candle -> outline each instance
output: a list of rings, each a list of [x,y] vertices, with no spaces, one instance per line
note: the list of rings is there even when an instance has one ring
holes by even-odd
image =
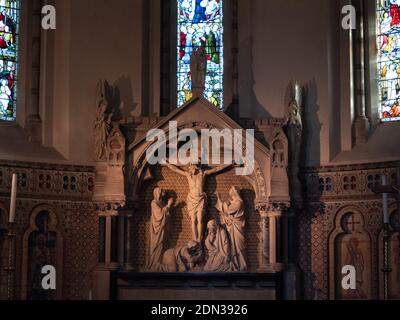
[[[11,199],[10,206],[10,212],[9,221],[10,223],[14,223],[15,221],[16,203],[17,189],[17,174],[13,174],[12,179]]]
[[[385,224],[389,224],[390,223],[390,219],[388,203],[388,195],[387,193],[383,193],[383,204],[384,222]],[[382,186],[387,186],[388,184],[387,176],[384,174],[382,177]]]

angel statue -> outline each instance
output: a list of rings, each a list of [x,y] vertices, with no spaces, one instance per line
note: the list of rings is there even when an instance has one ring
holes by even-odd
[[[111,97],[110,91],[111,89],[107,81],[100,80],[98,84],[97,89],[97,112],[94,129],[95,143],[95,161],[105,161],[106,157],[107,139],[111,130],[112,114],[110,110],[110,103]]]

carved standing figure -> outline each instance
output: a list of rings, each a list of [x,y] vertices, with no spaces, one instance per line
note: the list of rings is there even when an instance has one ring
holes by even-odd
[[[346,260],[348,265],[354,266],[356,269],[356,284],[357,282],[356,290],[351,291],[348,298],[353,299],[366,299],[367,297],[364,292],[363,287],[364,289],[364,279],[365,263],[364,259],[363,254],[360,248],[360,243],[358,239],[354,237],[349,239],[346,245],[347,249],[347,258]]]
[[[168,218],[170,215],[170,210],[173,205],[173,200],[171,197],[168,201],[167,205],[164,205],[163,200],[165,193],[161,188],[156,188],[154,191],[154,198],[151,204],[151,217],[150,232],[149,255],[149,260],[147,266],[147,270],[151,272],[159,272],[164,248],[165,236],[167,225]]]
[[[208,272],[228,272],[232,271],[231,260],[230,245],[230,241],[227,233],[225,229],[221,228],[215,220],[210,220],[207,225],[208,235],[205,242],[205,246],[207,250],[208,254],[207,262],[204,267],[203,271]]]
[[[192,86],[193,96],[202,96],[205,90],[205,84],[207,68],[207,64],[206,51],[204,47],[194,47],[191,57],[190,64],[190,70],[192,82]]]
[[[299,178],[299,172],[302,143],[303,129],[302,113],[303,91],[296,81],[292,86],[292,100],[289,106],[288,113],[288,118],[285,129],[288,140],[289,148],[289,163],[288,172],[290,180],[290,190],[292,197],[296,202],[296,205],[301,206],[301,184]]]
[[[228,202],[222,202],[220,195],[217,195],[217,203],[216,207],[221,216],[221,222],[225,225],[230,238],[232,261],[235,271],[247,271],[246,252],[245,225],[245,214],[244,203],[236,187],[232,187],[229,193],[231,200]]]
[[[191,222],[193,240],[200,243],[203,241],[205,208],[206,207],[207,195],[204,193],[205,181],[208,176],[219,173],[228,168],[235,166],[235,164],[229,165],[219,166],[213,169],[207,170],[203,170],[202,165],[190,164],[186,171],[172,164],[166,163],[167,167],[176,173],[177,173],[186,177],[189,185],[189,192],[187,198],[187,209]]]
[[[106,157],[107,139],[110,132],[111,126],[111,122],[112,114],[110,111],[110,87],[106,81],[100,81],[97,88],[97,113],[95,123],[94,133],[95,139],[95,161],[105,161]]]
[[[293,83],[293,93],[292,101],[289,106],[288,115],[288,119],[286,125],[286,129],[288,137],[289,143],[290,153],[293,160],[293,164],[299,165],[300,158],[300,154],[302,138],[303,127],[302,116],[302,89],[297,83]]]

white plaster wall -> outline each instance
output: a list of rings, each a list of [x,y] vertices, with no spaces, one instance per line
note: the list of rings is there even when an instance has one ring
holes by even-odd
[[[24,140],[22,130],[0,127],[7,140],[0,141],[0,158],[30,161],[66,162],[73,164],[92,164],[93,142],[92,128],[96,110],[96,85],[99,79],[106,79],[120,90],[120,104],[123,116],[139,116],[149,102],[150,113],[156,113],[157,85],[159,74],[157,55],[154,48],[144,45],[144,39],[158,39],[157,27],[149,28],[151,36],[143,36],[143,0],[55,0],[57,11],[57,31],[45,31],[42,59],[43,68],[41,95],[41,114],[44,121],[44,148]],[[289,83],[295,79],[306,87],[305,122],[307,139],[304,166],[330,165],[333,159],[341,163],[391,160],[399,156],[387,146],[385,150],[373,148],[379,139],[371,139],[372,143],[363,149],[352,150],[342,141],[349,141],[350,130],[343,131],[340,121],[349,121],[342,111],[350,108],[348,81],[345,85],[342,80],[348,76],[346,48],[342,43],[348,39],[340,28],[340,0],[239,0],[239,82],[240,116],[249,118],[284,117],[290,98]],[[355,153],[359,150],[368,150],[362,160]],[[152,53],[150,59],[144,59],[144,47]],[[146,68],[158,74],[143,77]],[[150,20],[157,24],[157,15],[152,15]],[[12,144],[14,134],[19,147]],[[151,5],[159,5],[159,1],[152,0]],[[380,136],[385,135],[385,131],[379,130]],[[33,153],[26,152],[35,149]]]
[[[240,105],[241,115],[247,117],[260,117],[269,116],[281,118],[285,116],[286,108],[290,99],[289,85],[292,80],[296,80],[307,88],[306,118],[311,131],[309,143],[314,148],[308,148],[307,155],[307,165],[318,165],[322,162],[327,162],[329,158],[329,110],[331,106],[329,96],[330,74],[330,54],[328,50],[336,50],[329,47],[330,31],[330,7],[332,0],[298,0],[294,1],[264,0],[240,0],[243,11],[248,16],[241,19],[239,26],[250,30],[240,30],[241,37],[239,47],[245,59],[241,60],[240,89]],[[252,104],[252,108],[247,107]]]

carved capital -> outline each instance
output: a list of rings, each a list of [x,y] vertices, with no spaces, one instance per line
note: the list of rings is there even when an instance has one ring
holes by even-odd
[[[98,202],[96,203],[95,204],[95,210],[100,214],[105,214],[105,215],[114,213],[119,211],[123,209],[125,209],[125,202]]]
[[[255,205],[255,209],[258,214],[262,217],[267,217],[269,209],[269,203],[265,202],[260,202]]]
[[[270,203],[268,207],[268,216],[272,216],[279,217],[283,216],[289,209],[290,208],[290,204],[289,203],[281,202],[277,202],[273,203]]]

